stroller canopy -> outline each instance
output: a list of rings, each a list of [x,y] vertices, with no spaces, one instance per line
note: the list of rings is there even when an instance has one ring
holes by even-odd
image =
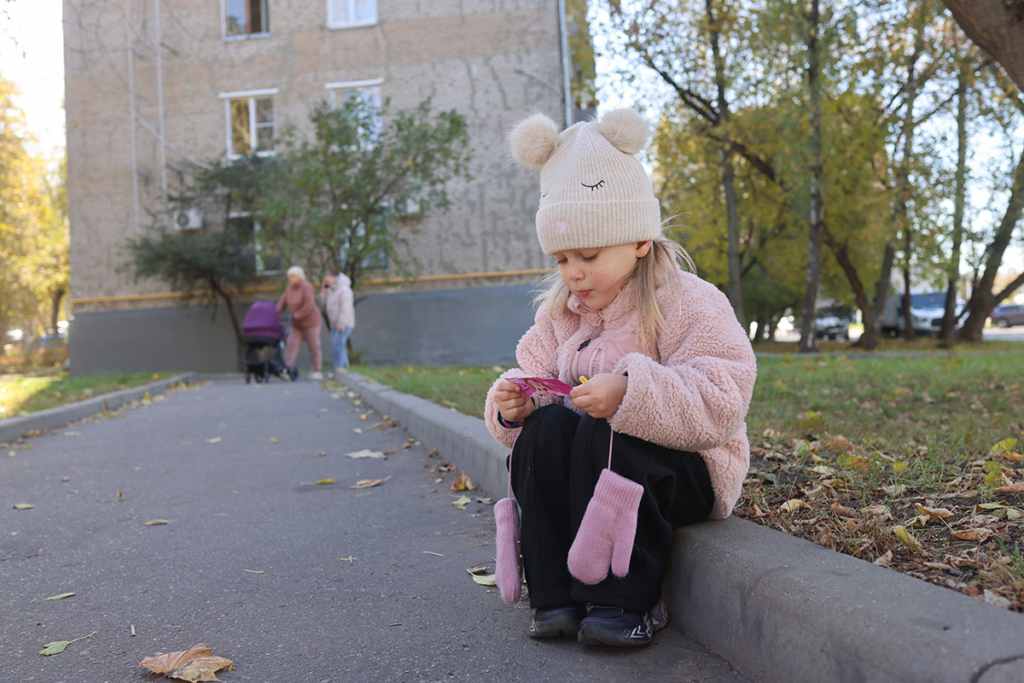
[[[275,339],[281,339],[284,335],[284,330],[280,323],[276,303],[271,300],[260,300],[253,303],[246,314],[243,324],[243,334],[247,337],[265,337]]]

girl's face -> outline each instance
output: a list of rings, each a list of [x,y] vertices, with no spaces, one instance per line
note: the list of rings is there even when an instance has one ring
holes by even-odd
[[[565,251],[555,253],[563,283],[590,308],[600,310],[612,303],[631,275],[639,259],[647,255],[651,247],[650,241],[600,248]]]

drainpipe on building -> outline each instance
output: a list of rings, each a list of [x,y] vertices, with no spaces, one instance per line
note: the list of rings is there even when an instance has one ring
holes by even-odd
[[[170,228],[170,219],[168,205],[168,189],[166,155],[166,143],[164,119],[162,59],[162,36],[160,0],[154,0],[157,62],[158,114],[158,123],[160,143],[160,156],[163,210],[166,228]]]
[[[571,88],[571,63],[569,49],[565,5],[565,0],[557,0],[561,49],[564,113],[565,127],[567,128],[573,124]]]

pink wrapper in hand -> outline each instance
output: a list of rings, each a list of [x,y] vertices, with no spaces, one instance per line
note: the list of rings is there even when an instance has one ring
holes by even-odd
[[[571,386],[555,378],[543,378],[534,377],[530,378],[505,378],[520,387],[524,396],[528,398],[534,395],[542,396],[569,395],[572,389]]]

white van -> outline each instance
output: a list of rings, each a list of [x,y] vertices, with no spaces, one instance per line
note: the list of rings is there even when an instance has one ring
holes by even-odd
[[[941,327],[944,311],[946,294],[942,292],[933,293],[911,294],[911,313],[914,331],[918,334],[937,334]],[[881,329],[883,335],[892,336],[904,336],[905,330],[905,321],[903,313],[903,293],[890,297],[886,302],[883,311]],[[967,303],[958,298],[956,304],[955,312],[958,316]],[[957,323],[957,329],[961,326],[962,320]]]

